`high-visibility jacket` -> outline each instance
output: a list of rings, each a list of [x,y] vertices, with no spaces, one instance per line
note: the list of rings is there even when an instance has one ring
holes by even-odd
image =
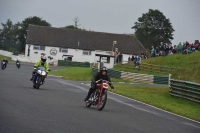
[[[42,61],[40,60],[36,62],[34,66],[34,70],[35,70],[39,67],[42,67]],[[46,61],[43,67],[46,69],[47,72],[49,72],[49,66],[47,62]]]

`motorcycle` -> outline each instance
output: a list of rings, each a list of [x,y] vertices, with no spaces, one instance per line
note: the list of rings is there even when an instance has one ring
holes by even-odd
[[[3,61],[1,64],[1,69],[4,70],[5,68],[6,62]]]
[[[105,80],[102,80],[102,79],[95,82],[97,83],[96,88],[97,88],[95,92],[91,94],[87,102],[86,103],[86,107],[90,107],[91,105],[96,106],[98,107],[96,108],[100,111],[105,107],[107,99],[107,94],[109,81]]]
[[[46,69],[43,67],[38,67],[35,74],[33,78],[33,87],[37,89],[39,89],[40,86],[44,84],[44,79],[46,78],[47,74]]]
[[[19,70],[20,67],[20,63],[18,62],[17,61],[16,65]]]

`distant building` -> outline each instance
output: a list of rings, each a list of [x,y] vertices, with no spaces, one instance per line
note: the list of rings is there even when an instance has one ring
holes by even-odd
[[[128,61],[129,54],[137,54],[137,55],[141,54],[141,51],[146,51],[146,50],[136,37],[131,35],[121,34],[108,33],[88,31],[78,30],[74,30],[62,28],[58,28],[48,27],[43,26],[29,25],[28,30],[26,43],[25,56],[35,59],[40,59],[41,54],[44,53],[48,57],[53,57],[53,61],[60,60],[66,60],[80,62],[88,62],[93,63],[97,61],[99,57],[95,56],[97,54],[105,55],[109,56],[116,50],[121,52],[123,56],[123,60]],[[114,63],[114,58],[111,57],[105,64],[107,67],[112,68]]]

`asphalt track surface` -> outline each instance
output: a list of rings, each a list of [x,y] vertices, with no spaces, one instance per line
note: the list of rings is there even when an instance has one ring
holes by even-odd
[[[14,64],[10,63],[5,70],[0,70],[0,133],[95,133],[168,133],[200,133],[200,123],[172,114],[138,102],[133,100],[110,93],[108,93],[108,100],[106,106],[102,111],[98,111],[96,107],[86,108],[83,100],[87,93],[89,87],[81,82],[63,80],[57,77],[49,76],[46,80],[45,84],[41,86],[39,90],[32,87],[32,82],[29,81],[33,69],[32,65],[24,65],[18,70]],[[57,68],[50,68],[54,70]]]

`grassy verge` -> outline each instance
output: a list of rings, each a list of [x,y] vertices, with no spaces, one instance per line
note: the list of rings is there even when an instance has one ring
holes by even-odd
[[[195,120],[200,121],[200,108],[199,104],[195,103],[182,99],[170,96],[168,90],[169,92],[169,88],[150,87],[148,86],[138,86],[122,84],[115,84],[115,89],[111,91],[136,100],[143,102],[162,109],[185,117],[190,118]]]
[[[177,54],[166,56],[156,57],[142,60],[142,63],[164,66],[173,67],[180,68],[176,70],[171,72],[172,76],[173,79],[190,81],[193,82],[200,83],[200,62],[199,58],[200,56],[200,52],[194,52],[190,54]],[[115,66],[114,67],[115,70],[119,70],[128,72],[132,72],[137,73],[154,75],[161,76],[168,76],[168,74],[163,74],[156,72],[151,71],[151,72],[144,69],[138,70],[134,69],[134,65],[133,62],[129,62],[129,63],[123,65],[119,64]]]
[[[13,60],[11,58],[6,56],[0,55],[0,61],[1,61],[6,58],[8,61],[9,62]]]
[[[66,67],[66,70],[51,71],[49,74],[51,75],[62,76],[63,76],[63,79],[70,80],[84,81],[88,81],[91,80],[92,76],[91,78],[92,73],[91,68],[75,67]]]
[[[125,65],[117,64],[116,67],[115,65],[113,69],[116,70],[127,72],[137,73],[144,74],[154,75],[161,76],[168,76],[168,74],[159,73],[157,72],[153,72],[142,70],[134,69],[134,67],[135,67],[133,62],[130,62]]]
[[[69,80],[84,81],[91,81],[92,77],[92,70],[91,68],[75,67],[66,67],[66,70],[51,71],[49,74],[51,75],[62,76],[63,76],[63,79]],[[119,79],[113,78],[112,77],[112,82],[129,82],[131,81]]]

